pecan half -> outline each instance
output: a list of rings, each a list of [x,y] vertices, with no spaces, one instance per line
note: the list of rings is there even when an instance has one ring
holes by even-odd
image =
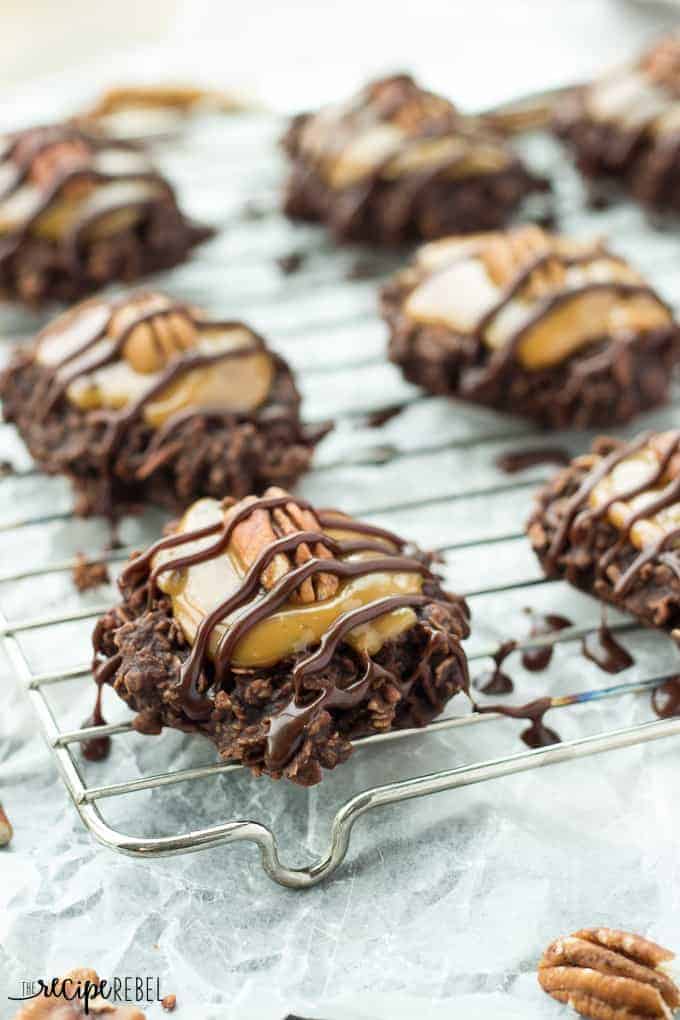
[[[262,552],[278,538],[301,531],[320,531],[321,527],[314,513],[299,506],[292,498],[285,506],[268,510],[257,508],[234,529],[230,544],[247,571]],[[293,559],[282,553],[276,555],[262,573],[261,583],[269,591],[291,570],[315,557],[329,559],[333,556],[323,544],[317,543],[312,551],[307,543],[303,543],[296,548]],[[306,604],[330,598],[338,590],[339,582],[335,574],[319,573],[306,579],[292,596],[293,601]],[[277,487],[270,487],[265,493],[265,497],[286,496],[285,491]],[[255,497],[247,497],[238,507],[256,502]]]
[[[13,829],[11,824],[1,803],[0,804],[0,847],[8,845],[11,841],[13,834]]]
[[[658,41],[643,57],[640,62],[640,67],[654,83],[661,86],[677,97],[680,92],[680,38],[677,34],[672,33]]]
[[[645,1020],[658,1017],[671,1020],[674,1011],[680,1004],[680,989],[661,968],[663,964],[673,959],[675,954],[640,936],[608,928],[583,929],[569,936],[557,939],[548,947],[539,964],[538,979],[543,989],[554,998],[573,1007],[580,1015],[597,1020]]]
[[[534,225],[528,225],[508,232],[492,235],[481,256],[490,279],[499,287],[503,288],[511,284],[518,274],[535,259],[550,252],[554,245],[553,239],[542,229]],[[537,299],[549,292],[557,289],[564,284],[566,272],[564,265],[555,258],[548,261],[533,273],[524,290],[524,294],[531,299]]]
[[[133,328],[125,341],[123,355],[134,370],[144,374],[160,371],[178,354],[195,346],[198,341],[198,330],[189,314],[178,310],[169,311],[172,302],[164,295],[155,293],[146,293],[137,295],[117,309],[112,317],[109,330],[117,338],[138,319],[144,316],[153,316]]]

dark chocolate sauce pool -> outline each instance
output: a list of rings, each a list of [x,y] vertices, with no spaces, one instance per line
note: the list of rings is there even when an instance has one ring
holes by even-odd
[[[305,253],[298,251],[292,251],[276,258],[276,263],[280,271],[285,275],[290,275],[299,271],[303,266],[306,259]]]
[[[495,463],[497,468],[507,474],[514,474],[531,467],[547,464],[563,466],[568,464],[570,460],[568,452],[560,447],[529,447],[505,452],[497,457]]]
[[[552,706],[552,700],[548,697],[543,697],[521,706],[514,707],[496,704],[475,709],[481,713],[497,713],[510,718],[527,720],[530,724],[520,735],[524,743],[531,748],[539,748],[561,742],[561,738],[554,730],[545,725],[544,716]]]
[[[634,664],[634,659],[628,652],[615,638],[603,619],[599,629],[590,633],[582,640],[582,652],[584,656],[605,671],[613,674],[623,671]]]
[[[546,636],[572,626],[572,621],[565,617],[553,613],[543,614],[527,609],[531,617],[531,627],[529,633],[530,639]],[[554,649],[551,644],[537,647],[525,649],[522,654],[522,663],[525,669],[536,672],[546,669],[551,661]]]
[[[371,428],[378,428],[385,424],[403,412],[408,405],[402,402],[386,406],[378,409],[367,416],[364,423]]]
[[[485,671],[473,680],[473,687],[481,693],[489,695],[501,695],[511,693],[514,689],[514,683],[510,676],[503,671],[502,666],[506,659],[517,648],[517,641],[509,640],[502,643],[492,657],[494,664],[493,668]]]

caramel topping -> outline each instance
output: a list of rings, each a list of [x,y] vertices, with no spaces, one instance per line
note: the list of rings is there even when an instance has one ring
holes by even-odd
[[[231,660],[233,667],[268,666],[319,642],[334,622],[347,613],[389,596],[420,594],[423,578],[416,573],[375,571],[348,578],[334,578],[335,584],[316,591],[314,601],[302,601],[299,590],[280,607],[257,622],[236,645]],[[238,525],[226,550],[201,562],[159,575],[158,586],[171,597],[174,615],[189,642],[193,644],[199,625],[222,602],[237,591],[256,552],[249,541],[253,530],[257,533],[256,549],[261,552],[263,543],[271,544],[274,528],[259,515],[252,526],[235,541]],[[345,639],[355,649],[375,655],[386,641],[412,626],[415,621],[414,610],[406,606],[393,609],[351,630]],[[177,534],[190,532],[226,521],[236,508],[225,511],[216,500],[204,499],[192,505],[178,524]],[[243,610],[238,610],[217,624],[210,635],[208,654],[214,659],[218,645]],[[216,541],[213,535],[181,545],[182,557],[207,548]],[[288,562],[277,564],[274,575],[262,580],[266,590],[288,572],[293,565]],[[152,558],[154,568],[178,558],[176,549],[162,549]],[[341,558],[349,562],[374,559],[377,553],[355,552]],[[340,520],[338,529],[324,527],[323,532],[333,539],[345,534]],[[305,525],[317,519],[311,514],[298,519]],[[256,606],[261,598],[260,594],[249,605]],[[263,535],[268,526],[272,534]],[[315,574],[317,581],[325,575]]]
[[[593,341],[668,327],[672,320],[669,310],[635,270],[594,242],[582,243],[549,234],[537,227],[531,226],[507,232],[447,239],[423,247],[413,268],[403,275],[405,283],[414,284],[403,305],[407,315],[418,322],[445,326],[457,333],[476,335],[493,351],[505,351],[531,372],[553,366]]]
[[[64,387],[68,399],[82,410],[123,409],[142,403],[142,418],[155,429],[179,412],[194,407],[222,408],[235,413],[253,411],[267,399],[275,373],[272,357],[243,324],[198,322],[191,308],[174,304],[163,294],[143,293],[115,306],[97,299],[85,302],[57,320],[41,335],[36,354],[37,361],[54,369],[55,385]]]
[[[640,550],[649,547],[680,526],[680,486],[675,497],[663,498],[664,491],[680,478],[680,434],[672,431],[653,435],[647,443],[617,463],[591,490],[588,502],[591,509],[596,511],[606,508],[607,519],[620,531],[626,530],[630,542]],[[660,502],[665,504],[645,515],[645,509]]]

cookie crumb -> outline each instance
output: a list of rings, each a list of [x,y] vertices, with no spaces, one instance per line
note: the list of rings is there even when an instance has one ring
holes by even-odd
[[[176,994],[169,994],[164,997],[161,1001],[161,1005],[164,1010],[170,1012],[175,1010],[176,1004]]]
[[[305,255],[301,252],[295,251],[277,257],[276,262],[281,272],[285,275],[290,275],[300,270],[305,262]]]
[[[84,553],[78,552],[76,555],[76,561],[72,569],[72,579],[78,591],[83,592],[110,582],[110,577],[108,569],[105,563],[90,561]]]

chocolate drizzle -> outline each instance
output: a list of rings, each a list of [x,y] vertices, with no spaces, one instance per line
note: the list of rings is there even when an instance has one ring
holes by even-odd
[[[680,431],[674,431],[672,440],[654,468],[643,481],[613,495],[596,508],[586,506],[595,487],[609,475],[618,464],[642,450],[651,440],[653,433],[648,432],[629,443],[622,443],[600,461],[587,475],[576,492],[568,501],[546,556],[547,568],[554,571],[569,540],[588,542],[593,532],[592,523],[603,519],[616,502],[626,503],[659,484],[662,480],[673,458],[680,450]],[[604,576],[609,566],[630,540],[631,531],[636,523],[667,508],[680,500],[680,475],[667,484],[655,499],[628,517],[615,543],[596,557],[596,572],[598,577]],[[654,559],[661,559],[680,578],[680,564],[674,550],[670,548],[680,536],[680,529],[672,529],[647,548],[643,549],[615,582],[614,593],[622,597],[631,589],[645,566]]]
[[[507,451],[499,455],[495,461],[496,467],[505,473],[512,475],[534,466],[553,465],[565,466],[570,462],[570,457],[567,451],[558,447],[528,447]]]
[[[501,704],[497,704],[481,707],[475,705],[475,710],[480,713],[496,713],[511,718],[526,720],[530,722],[530,726],[520,734],[522,740],[531,748],[539,748],[558,743],[562,740],[555,731],[545,725],[544,716],[553,706],[551,697],[542,697],[524,705],[514,707]]]
[[[511,693],[514,689],[513,679],[503,671],[502,666],[506,659],[517,647],[517,640],[509,640],[502,643],[492,657],[494,664],[493,669],[484,672],[474,679],[473,686],[481,693],[488,695],[501,695]]]
[[[90,716],[83,723],[83,727],[96,727],[106,725],[106,720],[103,715],[102,708],[102,692],[104,683],[110,682],[114,675],[120,663],[120,656],[116,655],[104,662],[97,665],[94,671],[94,676],[97,687],[97,692],[94,709]],[[83,757],[91,761],[100,761],[106,758],[110,754],[111,741],[109,735],[99,737],[93,737],[83,742],[81,746]]]
[[[207,695],[230,687],[233,655],[239,642],[258,624],[282,607],[306,579],[321,573],[348,579],[382,572],[420,574],[426,582],[435,578],[425,560],[402,554],[405,542],[385,529],[348,519],[334,511],[317,512],[318,530],[302,530],[271,540],[252,563],[235,591],[201,621],[176,683],[179,705],[188,719],[199,722],[208,720],[215,709],[214,698]],[[422,593],[391,594],[342,613],[328,628],[316,647],[297,660],[292,670],[293,696],[270,720],[265,758],[268,769],[278,772],[288,762],[313,723],[327,708],[349,709],[359,704],[375,681],[387,672],[365,652],[357,652],[363,663],[362,677],[343,690],[323,677],[338,648],[350,631],[396,609],[443,603],[460,618],[463,633],[468,631],[465,605],[453,596]],[[225,553],[236,527],[254,512],[279,508],[294,503],[301,509],[311,510],[310,503],[285,494],[263,497],[243,505],[227,506],[224,521],[196,530],[166,536],[128,564],[120,578],[122,590],[146,584],[149,601],[162,574],[188,568]],[[281,553],[292,553],[304,545],[313,550],[322,544],[331,557],[315,556],[288,570],[269,591],[263,592],[261,578],[264,570]],[[223,633],[208,662],[209,643],[217,625],[236,613]],[[215,540],[200,549],[182,555],[180,546],[215,535]],[[466,658],[458,642],[452,653],[467,684]],[[178,548],[180,555],[153,566],[154,557],[161,551]],[[325,529],[356,533],[358,538],[334,539]],[[375,557],[352,560],[343,558],[358,552],[377,552]],[[415,677],[399,686],[404,697]],[[119,665],[106,663],[109,678]],[[396,686],[396,678],[389,672],[390,681]]]
[[[531,617],[531,626],[529,634],[529,640],[549,635],[572,626],[572,621],[560,615],[551,613],[545,614],[527,610]],[[525,649],[522,654],[522,663],[525,669],[536,672],[546,669],[551,662],[554,649],[552,643]]]
[[[590,632],[585,636],[582,642],[582,651],[584,656],[605,671],[612,674],[620,672],[628,668],[634,664],[634,660],[625,648],[617,641],[606,623],[603,611],[602,623],[598,629]]]

